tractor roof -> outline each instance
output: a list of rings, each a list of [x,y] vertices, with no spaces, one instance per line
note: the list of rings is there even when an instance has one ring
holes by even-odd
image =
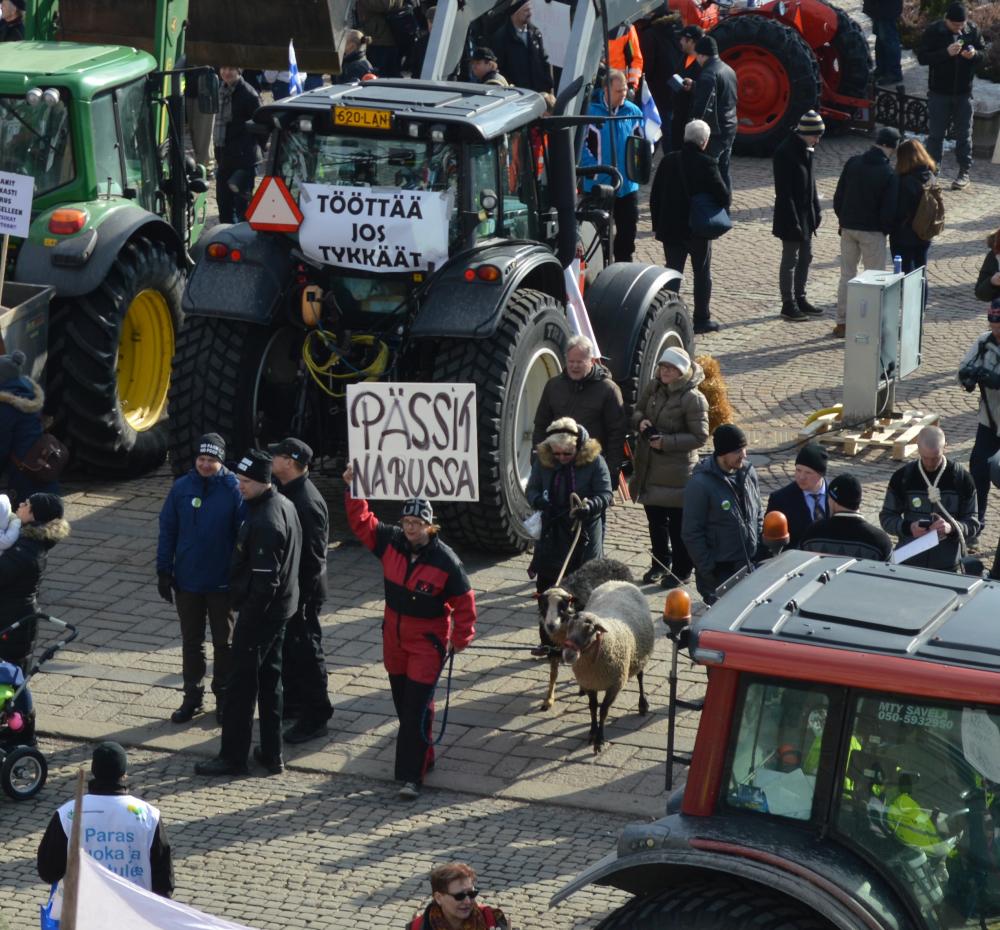
[[[522,126],[543,115],[546,107],[543,98],[535,92],[520,88],[450,82],[430,82],[399,79],[380,79],[355,84],[326,86],[261,108],[254,117],[257,122],[269,124],[272,116],[289,111],[304,115],[330,112],[331,107],[354,107],[391,111],[396,125],[393,135],[401,134],[400,122],[410,122],[441,124],[469,141],[490,139]]]
[[[156,68],[156,60],[147,53],[131,47],[77,44],[70,42],[48,42],[23,41],[4,44],[4,53],[0,61],[0,93],[20,95],[34,85],[49,86],[54,85],[66,87],[77,97],[88,100],[101,91],[147,74]]]
[[[858,686],[909,689],[908,680],[919,694],[924,686],[937,695],[958,697],[970,689],[972,682],[991,682],[992,700],[1000,700],[1000,678],[979,673],[1000,671],[1000,584],[972,576],[788,550],[740,581],[694,624],[695,648],[725,652],[722,663],[698,657],[709,663],[744,670],[770,671],[783,676]],[[979,699],[991,699],[979,691]]]

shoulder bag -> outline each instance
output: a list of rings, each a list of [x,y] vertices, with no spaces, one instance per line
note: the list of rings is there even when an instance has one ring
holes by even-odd
[[[706,192],[690,194],[685,174],[682,154],[678,154],[678,170],[685,193],[689,200],[689,223],[692,237],[701,239],[712,240],[719,238],[732,229],[732,221],[726,209],[715,201],[712,195]]]

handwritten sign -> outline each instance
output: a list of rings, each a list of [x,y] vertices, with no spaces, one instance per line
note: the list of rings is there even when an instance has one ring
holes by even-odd
[[[962,712],[962,749],[966,759],[980,774],[994,782],[1000,782],[1000,729],[985,710],[965,707]]]
[[[29,233],[34,182],[33,177],[5,172],[0,172],[0,235],[8,235],[20,237],[27,237]]]
[[[358,498],[404,499],[415,496],[442,501],[477,501],[479,497],[476,389],[474,384],[393,383],[360,383],[347,386],[349,456],[354,472],[352,495]]]
[[[299,205],[304,218],[299,230],[299,240],[305,255],[330,266],[370,272],[394,273],[422,271],[447,259],[449,219],[452,206],[452,193],[403,190],[392,188],[367,188],[343,187],[315,184],[302,184]]]

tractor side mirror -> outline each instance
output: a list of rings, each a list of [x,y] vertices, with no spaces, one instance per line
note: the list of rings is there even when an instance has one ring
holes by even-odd
[[[220,106],[219,102],[220,80],[219,75],[213,70],[205,70],[200,73],[197,80],[197,103],[199,112],[203,114],[218,114]]]
[[[629,180],[642,185],[649,184],[652,172],[653,144],[643,138],[632,135],[626,140],[625,159],[625,173]]]

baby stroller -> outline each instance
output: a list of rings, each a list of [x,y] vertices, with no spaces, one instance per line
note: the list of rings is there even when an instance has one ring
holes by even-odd
[[[38,613],[27,616],[0,631],[0,643],[21,626],[36,621],[40,624],[49,624],[65,633],[57,642],[46,647],[30,667],[26,676],[18,665],[0,660],[0,789],[13,800],[26,800],[35,796],[44,785],[47,777],[47,760],[34,744],[33,728],[28,728],[25,711],[28,683],[44,664],[78,635],[75,627],[56,618]]]

